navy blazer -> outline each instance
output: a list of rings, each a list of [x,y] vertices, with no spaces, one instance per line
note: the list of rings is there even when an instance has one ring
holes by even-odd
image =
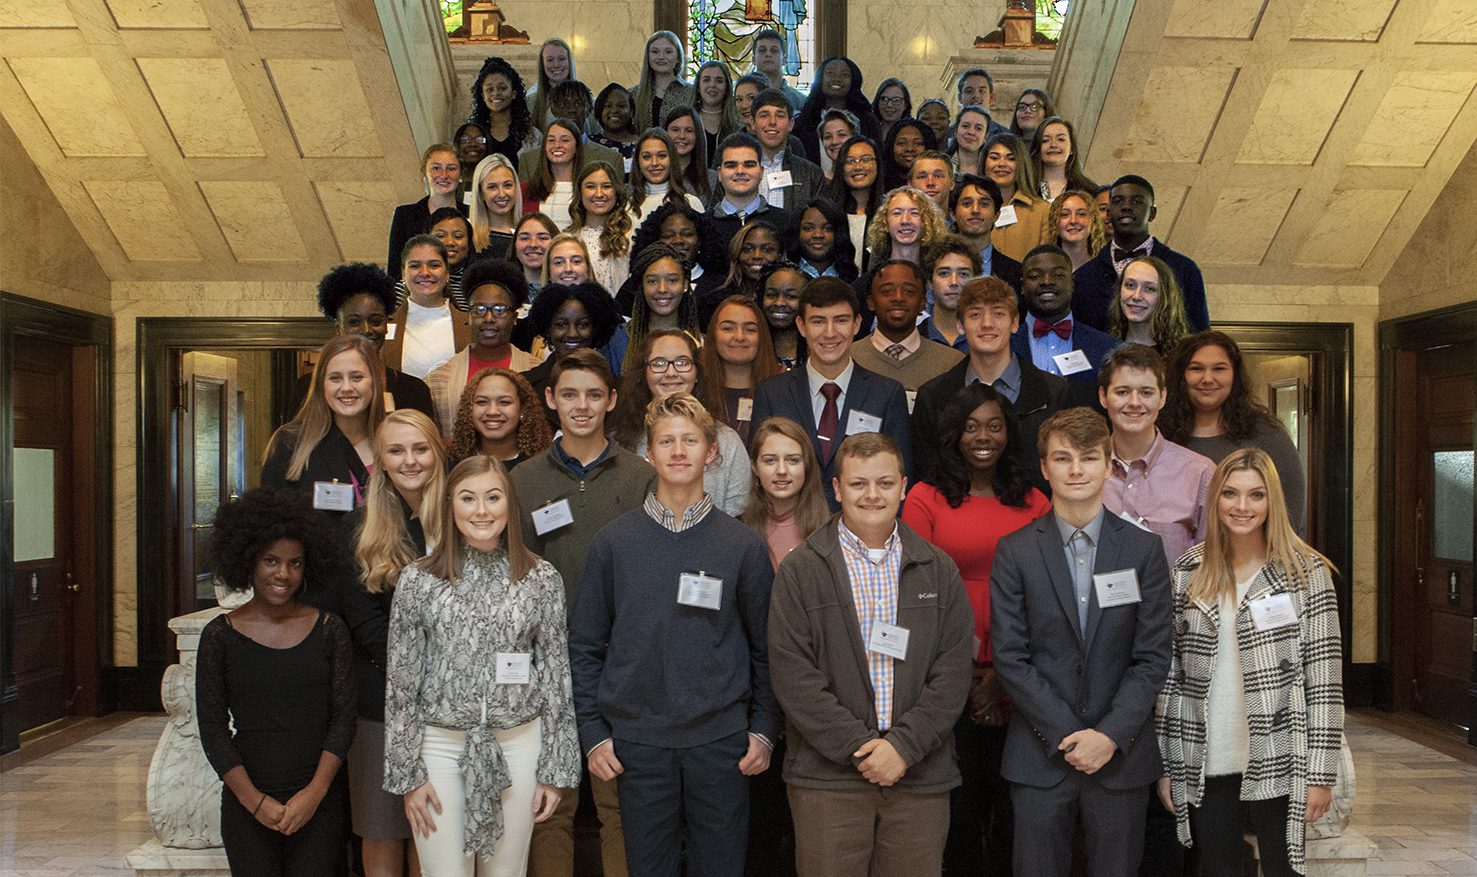
[[[854,364],[853,371],[838,419],[839,430],[844,434],[850,413],[855,409],[882,419],[881,433],[895,442],[903,455],[905,475],[912,476],[912,447],[909,430],[909,416],[905,391],[899,382]],[[807,369],[803,365],[765,380],[756,389],[751,423],[756,427],[767,418],[776,416],[788,418],[800,425],[809,436],[818,459],[823,459],[809,386]],[[832,480],[836,473],[837,458],[833,457],[821,467],[822,481],[832,512],[841,508],[834,495]]]
[[[1074,271],[1073,313],[1083,323],[1105,332],[1109,330],[1109,303],[1116,290],[1117,274],[1111,256],[1111,242],[1098,255]],[[1195,332],[1206,330],[1211,326],[1203,278],[1197,264],[1190,258],[1171,249],[1156,238],[1151,255],[1164,261],[1173,271],[1182,291],[1188,321]]]
[[[1162,768],[1154,724],[1155,702],[1168,677],[1171,649],[1172,585],[1160,538],[1105,511],[1094,563],[1095,574],[1133,568],[1137,576],[1142,601],[1105,609],[1099,606],[1095,590],[1090,593],[1085,638],[1080,631],[1073,583],[1054,511],[999,540],[990,575],[991,636],[995,669],[1011,698],[1014,715],[1007,732],[1001,774],[1010,782],[1041,788],[1053,787],[1074,770],[1057,748],[1063,738],[1083,728],[1094,728],[1112,739],[1118,750],[1092,778],[1111,789],[1124,790],[1149,785],[1161,776]]]
[[[1090,369],[1063,376],[1070,381],[1090,385],[1095,389],[1098,379],[1099,370],[1105,358],[1123,342],[1078,320],[1074,312],[1071,342],[1072,349],[1082,351],[1091,365]],[[1033,363],[1030,346],[1031,340],[1026,318],[1022,317],[1018,328],[1011,338],[1012,352],[1023,361]],[[1083,405],[1096,403],[1096,393],[1092,392],[1092,402],[1084,401]]]

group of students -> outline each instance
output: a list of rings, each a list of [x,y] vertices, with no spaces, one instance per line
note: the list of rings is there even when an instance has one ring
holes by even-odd
[[[657,33],[641,83],[621,106],[641,120],[685,107],[696,132],[730,123],[717,145],[718,201],[689,203],[678,149],[641,157],[655,137],[625,140],[613,86],[596,101],[598,135],[584,121],[517,153],[577,83],[567,46],[545,43],[535,98],[500,58],[479,75],[472,120],[490,153],[475,163],[471,222],[452,203],[397,210],[399,281],[371,265],[338,266],[319,283],[319,305],[337,329],[298,388],[297,414],[270,441],[258,488],[221,509],[213,552],[221,581],[253,596],[202,632],[197,675],[202,746],[223,779],[222,832],[234,874],[336,874],[351,827],[365,875],[573,875],[577,788],[589,783],[606,875],[1069,874],[1109,874],[1239,874],[1243,808],[1249,809],[1265,874],[1305,873],[1304,826],[1328,809],[1342,732],[1341,651],[1331,564],[1303,540],[1304,477],[1287,433],[1253,396],[1236,341],[1211,328],[1195,264],[1147,235],[1154,190],[1142,177],[1122,177],[1103,192],[1111,236],[1075,161],[1063,173],[1046,94],[1022,94],[1011,129],[1032,119],[1050,171],[1017,183],[991,163],[990,133],[988,75],[964,74],[950,152],[929,156],[939,137],[896,79],[859,104],[860,72],[845,58],[826,61],[808,98],[760,83],[728,118],[726,69],[682,89],[680,43]],[[667,167],[667,188],[635,229],[629,274],[607,254],[632,227],[596,208],[647,202],[612,162],[581,165],[580,151],[603,141],[637,148],[632,168]],[[555,157],[582,170],[572,234],[533,211],[516,166],[553,167]],[[805,125],[790,138],[792,111],[828,146],[831,198],[803,194]],[[427,181],[454,196],[461,168],[431,152]],[[1061,228],[1056,241],[1017,238],[1036,209]],[[906,184],[883,195],[880,180],[911,151]],[[783,41],[763,38],[758,64],[783,62]]]

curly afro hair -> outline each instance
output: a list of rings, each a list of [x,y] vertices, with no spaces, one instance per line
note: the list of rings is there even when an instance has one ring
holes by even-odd
[[[663,202],[644,218],[634,234],[631,253],[639,253],[652,243],[660,242],[661,236],[661,226],[674,214],[681,215],[689,219],[695,226],[699,242],[695,257],[696,264],[701,265],[704,271],[725,271],[727,266],[727,254],[717,234],[712,231],[711,222],[705,214],[698,212],[686,203]]]
[[[357,262],[340,265],[330,270],[321,280],[317,288],[319,308],[328,320],[337,322],[339,311],[348,300],[359,294],[367,294],[381,300],[387,314],[392,314],[396,308],[395,281],[383,270],[372,264]]]
[[[527,301],[528,286],[521,267],[504,260],[487,257],[475,260],[464,271],[461,282],[461,288],[469,301],[479,286],[492,284],[503,287],[513,299],[515,307],[522,307]]]
[[[613,298],[598,283],[586,282],[574,285],[551,284],[543,288],[535,300],[529,318],[535,332],[547,339],[554,316],[558,309],[571,299],[578,301],[584,306],[592,322],[591,347],[598,350],[608,342],[623,321]]]
[[[216,576],[232,591],[251,590],[253,569],[258,558],[268,546],[280,539],[295,539],[302,545],[304,553],[304,588],[313,585],[325,586],[335,581],[346,567],[342,549],[324,518],[309,508],[301,491],[279,488],[259,488],[219,507],[214,521],[212,545]]]

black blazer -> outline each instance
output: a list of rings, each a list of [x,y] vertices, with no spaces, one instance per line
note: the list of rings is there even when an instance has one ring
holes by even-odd
[[[400,261],[402,249],[413,236],[430,232],[430,224],[429,195],[413,203],[401,205],[395,208],[390,231],[386,269],[390,276],[399,279],[402,273]],[[467,215],[468,206],[458,198],[457,207],[462,214]]]
[[[1022,277],[1022,267],[1020,262],[1015,260],[996,249],[992,252],[991,267],[991,275],[1007,283],[1016,291],[1019,297]],[[1024,306],[1018,299],[1019,313],[1025,314]]]
[[[839,413],[838,425],[843,434],[851,411],[856,410],[882,418],[881,432],[895,442],[903,455],[905,475],[912,477],[912,445],[908,424],[908,408],[903,386],[898,382],[854,364],[852,376]],[[765,380],[756,389],[751,423],[756,426],[771,416],[785,417],[800,425],[809,436],[818,459],[823,459],[811,397],[807,370],[803,365]],[[832,486],[837,460],[834,456],[822,466],[822,482],[832,511],[840,510]]]
[[[1110,353],[1123,343],[1119,340],[1080,321],[1074,321],[1071,340],[1073,350],[1082,350],[1092,368],[1065,376],[1072,383],[1085,385],[1091,390],[1089,399],[1083,398],[1082,405],[1096,405],[1096,393],[1099,371],[1103,362]],[[1026,318],[1022,316],[1017,330],[1011,338],[1012,352],[1022,361],[1031,362],[1030,338]]]
[[[1074,771],[1057,748],[1064,736],[1091,727],[1111,738],[1119,749],[1092,778],[1107,788],[1121,790],[1147,786],[1163,772],[1154,725],[1154,703],[1168,676],[1171,647],[1171,581],[1160,538],[1105,511],[1094,566],[1095,574],[1132,568],[1137,574],[1141,602],[1101,609],[1095,591],[1090,592],[1086,636],[1079,629],[1074,586],[1066,562],[1055,513],[1049,513],[999,541],[991,569],[991,637],[996,671],[1012,700],[1014,715],[1007,732],[1001,774],[1010,782],[1049,789]]]
[[[395,409],[415,409],[427,415],[434,423],[438,422],[434,405],[428,386],[419,378],[387,367],[386,372],[385,389],[394,401]],[[311,386],[311,374],[299,376],[292,387],[288,410],[292,414],[297,413]]]
[[[1021,387],[1014,408],[1022,435],[1021,449],[1027,458],[1018,461],[1033,485],[1049,496],[1049,487],[1041,475],[1035,440],[1041,423],[1058,411],[1078,404],[1067,379],[1038,370],[1028,358],[1017,357],[1022,372]],[[924,384],[918,391],[911,420],[915,466],[922,479],[932,478],[938,460],[937,442],[940,431],[939,420],[949,401],[963,388],[970,361],[967,355],[965,359],[948,371]]]
[[[358,714],[361,718],[382,722],[384,718],[388,633],[393,591],[370,593],[364,586],[358,565],[351,565],[352,575],[342,586],[344,613],[353,644]],[[419,519],[412,516],[412,510],[397,494],[406,532],[419,555],[426,554],[426,539]],[[365,510],[361,507],[343,518],[345,545],[353,546],[365,518]]]
[[[1111,241],[1097,255],[1074,272],[1073,312],[1085,324],[1103,331],[1108,331],[1109,302],[1116,289],[1117,272],[1111,259]],[[1173,271],[1181,288],[1187,318],[1193,330],[1198,333],[1211,327],[1204,281],[1198,265],[1190,258],[1171,249],[1161,241],[1155,239],[1152,255],[1163,260]]]
[[[279,430],[269,445],[269,450],[260,474],[260,484],[264,487],[287,487],[301,490],[310,504],[314,481],[336,481],[347,484],[356,482],[361,491],[368,488],[368,471],[353,446],[335,424],[330,424],[328,432],[311,452],[306,467],[296,480],[289,480],[287,474],[289,463],[296,445],[296,438]],[[323,512],[336,518],[344,516],[345,512]]]

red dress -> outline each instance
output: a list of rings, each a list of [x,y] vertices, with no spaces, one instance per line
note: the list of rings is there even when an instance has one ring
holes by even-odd
[[[958,508],[951,508],[941,491],[931,484],[919,482],[910,491],[903,505],[901,517],[905,523],[952,558],[958,566],[974,615],[976,647],[975,661],[990,661],[992,654],[989,637],[990,570],[999,539],[1019,529],[1050,510],[1050,501],[1034,487],[1028,490],[1025,507],[1018,508],[1005,505],[998,498],[967,496]]]

